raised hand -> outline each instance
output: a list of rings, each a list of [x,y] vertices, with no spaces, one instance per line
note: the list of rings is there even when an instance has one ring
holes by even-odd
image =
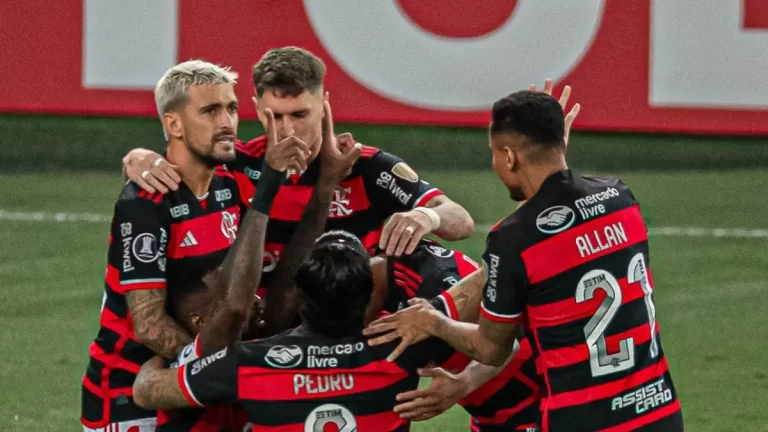
[[[393,351],[388,358],[389,361],[394,361],[404,352],[407,347],[427,339],[432,333],[430,332],[432,327],[441,314],[426,300],[419,298],[413,298],[408,301],[409,307],[372,322],[362,333],[366,336],[373,337],[367,342],[372,346],[388,343],[401,338],[400,344]]]
[[[334,128],[331,108],[329,102],[325,101],[323,104],[324,111],[322,144],[320,153],[321,163],[321,177],[337,184],[339,182],[348,175],[361,152],[361,144],[355,142],[351,134],[347,133],[337,136],[334,135]]]
[[[567,148],[570,129],[580,110],[580,104],[576,103],[567,114],[565,118],[565,129],[564,140]],[[566,109],[571,92],[571,87],[566,85],[563,90],[558,101],[565,113]],[[550,79],[546,79],[543,90],[540,91],[552,96],[553,86],[553,81]],[[532,84],[529,88],[530,91],[534,92],[538,91],[536,85]]]
[[[265,110],[265,115],[267,119],[266,129],[267,143],[267,149],[265,155],[265,160],[268,165],[277,171],[283,172],[287,170],[302,173],[306,170],[311,151],[306,143],[297,137],[293,136],[289,136],[278,142],[274,114],[270,108]]]

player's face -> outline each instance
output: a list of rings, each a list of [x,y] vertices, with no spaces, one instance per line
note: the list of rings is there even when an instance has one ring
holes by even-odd
[[[492,165],[499,178],[509,191],[512,199],[519,202],[526,199],[517,170],[518,158],[512,148],[518,148],[519,143],[513,142],[516,138],[509,135],[499,135],[495,136],[491,136],[489,146],[492,152]]]
[[[277,136],[279,141],[289,136],[295,136],[309,145],[314,156],[319,150],[322,137],[322,120],[324,115],[323,106],[323,93],[322,89],[312,92],[307,90],[295,97],[285,95],[278,91],[267,89],[257,101],[257,107],[259,118],[264,126],[266,126],[266,117],[263,111],[268,108],[273,112],[277,129]]]
[[[208,84],[191,86],[188,91],[188,101],[182,113],[181,118],[183,129],[183,138],[188,150],[199,160],[210,166],[216,166],[224,163],[231,162],[235,159],[235,140],[237,135],[238,119],[238,103],[232,84]]]

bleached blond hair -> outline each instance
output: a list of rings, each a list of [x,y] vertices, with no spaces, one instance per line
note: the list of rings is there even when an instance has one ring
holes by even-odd
[[[228,84],[235,85],[239,76],[228,67],[224,67],[201,60],[190,60],[174,66],[164,73],[156,85],[154,91],[155,104],[160,118],[165,114],[180,109],[187,101],[189,88],[193,85],[220,84]]]

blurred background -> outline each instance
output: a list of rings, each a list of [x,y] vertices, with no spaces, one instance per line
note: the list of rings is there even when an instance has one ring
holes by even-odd
[[[111,211],[121,187],[121,159],[131,147],[164,148],[151,90],[164,71],[176,62],[196,57],[230,66],[242,76],[236,90],[241,101],[240,139],[249,140],[261,133],[251,102],[250,67],[270,48],[296,44],[324,58],[337,132],[350,131],[360,141],[398,155],[470,211],[478,225],[474,237],[451,245],[479,259],[489,225],[515,209],[491,170],[486,128],[490,104],[503,95],[553,78],[557,96],[565,84],[573,87],[571,102],[583,105],[569,145],[569,165],[581,172],[618,175],[633,189],[651,230],[651,265],[662,337],[690,431],[768,431],[768,372],[764,355],[768,347],[768,101],[768,2],[761,0],[717,1],[585,0],[377,0],[233,0],[215,3],[201,0],[25,0],[4,0],[0,6],[0,349],[0,431],[79,431],[80,382],[87,359],[87,348],[97,329]],[[456,409],[430,422],[414,425],[414,431],[467,431],[465,413]]]

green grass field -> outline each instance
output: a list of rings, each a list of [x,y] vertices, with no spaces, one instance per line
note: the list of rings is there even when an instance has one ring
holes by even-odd
[[[676,229],[651,238],[651,264],[656,284],[656,299],[663,343],[683,405],[688,430],[696,432],[768,431],[768,368],[764,355],[768,350],[768,239],[767,170],[744,171],[620,173],[643,205],[642,209],[652,228],[706,228],[686,234]],[[0,353],[0,431],[79,431],[80,382],[87,357],[87,348],[97,328],[104,272],[108,226],[105,222],[55,221],[50,212],[93,213],[108,216],[122,184],[118,175],[87,173],[50,173],[0,176]],[[422,174],[470,210],[479,226],[491,224],[515,208],[495,178],[488,172],[426,172]],[[465,414],[456,409],[431,422],[414,426],[415,431],[467,431]],[[480,230],[470,239],[453,245],[478,258],[482,251],[484,235]],[[764,230],[734,238],[731,231],[711,231],[716,228],[748,228]],[[49,212],[36,216],[23,212]]]

